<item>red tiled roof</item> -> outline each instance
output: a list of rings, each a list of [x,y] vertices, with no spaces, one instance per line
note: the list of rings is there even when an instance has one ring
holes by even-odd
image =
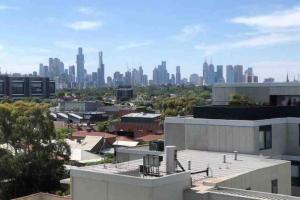
[[[81,137],[83,138],[87,136],[99,136],[103,137],[108,138],[116,137],[117,136],[109,133],[104,132],[100,132],[90,131],[92,132],[84,131],[77,131],[72,133],[72,137]]]

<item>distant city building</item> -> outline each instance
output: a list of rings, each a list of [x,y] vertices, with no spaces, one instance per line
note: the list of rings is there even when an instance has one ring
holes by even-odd
[[[166,61],[162,61],[161,65],[158,65],[157,69],[156,66],[153,71],[153,84],[156,85],[164,85],[169,83],[170,82],[169,78],[169,74],[166,67]]]
[[[181,73],[180,66],[176,66],[176,84],[179,85],[181,84]]]
[[[266,78],[264,79],[264,83],[274,83],[275,81],[275,79],[271,77],[270,78]]]
[[[77,80],[78,86],[79,88],[83,88],[84,86],[85,68],[84,70],[84,55],[81,47],[78,48],[78,53],[76,58],[77,72]]]
[[[198,74],[191,74],[189,80],[190,84],[197,85],[197,86],[200,85],[200,78]]]
[[[203,64],[203,79],[205,85],[206,83],[206,86],[209,82],[209,73],[208,64],[205,58],[205,62]]]
[[[245,70],[244,77],[244,82],[247,83],[257,83],[258,81],[258,76],[255,76],[253,72],[253,68],[248,68]]]
[[[234,82],[236,83],[240,83],[244,82],[243,79],[243,66],[241,65],[235,65],[234,68]]]
[[[234,83],[234,69],[232,65],[227,65],[226,68],[226,82],[229,83]]]
[[[215,77],[215,82],[218,83],[225,83],[224,77],[223,74],[223,65],[217,65],[217,69]]]
[[[103,51],[99,52],[99,66],[97,71],[98,79],[98,86],[100,87],[104,87],[105,85],[105,65],[103,63],[103,52],[101,52]]]
[[[112,77],[108,76],[107,79],[107,85],[108,87],[112,87],[113,85]]]

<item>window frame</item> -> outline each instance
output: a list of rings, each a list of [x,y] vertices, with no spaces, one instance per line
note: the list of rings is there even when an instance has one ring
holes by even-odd
[[[264,126],[259,126],[259,150],[273,149],[272,148],[272,125],[262,125]],[[263,141],[261,141],[261,133],[263,137],[262,136]]]

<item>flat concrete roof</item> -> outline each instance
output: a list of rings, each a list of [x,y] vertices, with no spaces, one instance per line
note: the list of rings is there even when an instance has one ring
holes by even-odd
[[[130,113],[128,114],[127,114],[121,117],[126,117],[130,118],[128,117],[135,118],[154,118],[162,116],[160,114],[146,113]]]
[[[193,183],[193,185],[200,186],[204,184],[206,185],[218,183],[236,176],[253,171],[259,169],[286,163],[290,162],[288,161],[271,159],[261,156],[254,155],[238,154],[238,159],[236,162],[234,159],[234,153],[213,152],[194,150],[184,150],[178,152],[177,158],[182,165],[186,171],[188,166],[188,161],[191,161],[191,173],[199,171],[206,170],[208,166],[212,172],[212,177],[206,175],[206,173],[193,174],[191,175]],[[144,179],[158,179],[161,177],[155,177],[147,176],[143,177],[139,172],[139,165],[142,165],[143,161],[142,159],[132,161],[115,164],[105,164],[82,167],[73,170],[78,172],[82,171],[111,175],[129,176]],[[165,177],[166,173],[165,154],[163,154],[164,158],[161,164],[160,171],[161,175]],[[223,163],[223,155],[227,155],[226,156],[227,163]]]

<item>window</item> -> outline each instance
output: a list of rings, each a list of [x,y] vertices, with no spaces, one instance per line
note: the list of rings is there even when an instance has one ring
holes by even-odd
[[[12,94],[24,94],[24,82],[13,82],[12,85]]]
[[[299,128],[298,135],[299,139],[298,137],[299,147],[300,145],[300,125],[299,123]]]
[[[43,91],[43,83],[41,82],[32,82],[31,86],[31,90],[32,94],[41,94]]]
[[[276,193],[277,195],[278,191],[278,181],[279,180],[275,179],[271,181],[271,188],[272,186],[271,191],[272,193]]]
[[[260,126],[259,129],[259,149],[261,150],[268,149],[272,148],[272,127],[271,125],[267,125],[265,126]]]

